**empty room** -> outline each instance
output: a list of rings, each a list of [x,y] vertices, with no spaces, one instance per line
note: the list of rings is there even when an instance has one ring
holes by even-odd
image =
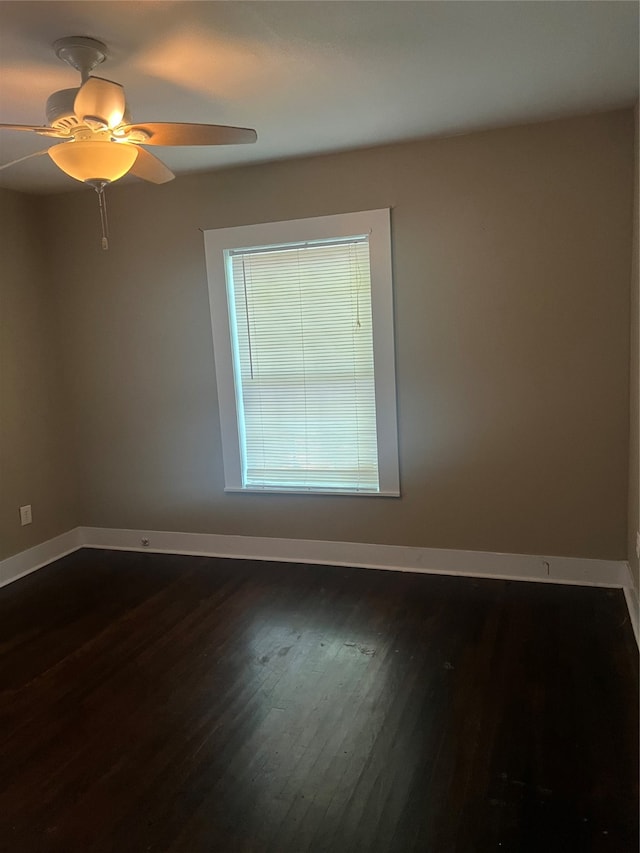
[[[410,853],[635,853],[638,849],[638,611],[640,542],[638,185],[639,5],[635,2],[371,2],[258,0],[129,2],[4,2],[0,5],[0,850],[9,853]]]

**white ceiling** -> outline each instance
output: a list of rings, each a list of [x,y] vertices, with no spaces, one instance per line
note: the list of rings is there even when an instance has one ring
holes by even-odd
[[[203,122],[254,127],[258,133],[257,145],[211,148],[153,148],[176,174],[434,135],[454,134],[493,126],[534,121],[628,105],[638,99],[638,4],[634,2],[569,2],[549,0],[538,2],[406,2],[399,0],[384,2],[269,2],[189,2],[185,0],[81,2],[0,2],[0,123],[44,124],[44,103],[51,91],[78,85],[79,76],[56,57],[50,45],[58,38],[70,35],[91,36],[107,43],[111,57],[96,73],[124,84],[134,120]],[[46,155],[0,172],[0,185],[29,192],[48,192],[82,187],[63,175]],[[34,134],[0,131],[0,164],[46,147],[46,140]]]

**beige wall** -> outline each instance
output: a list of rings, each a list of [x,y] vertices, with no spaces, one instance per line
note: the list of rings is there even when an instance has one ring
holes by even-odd
[[[78,432],[75,450],[81,465],[81,523],[88,525],[389,543],[450,548],[613,558],[626,557],[629,408],[629,276],[633,125],[630,110],[610,114],[184,177],[164,186],[122,185],[110,189],[111,250],[100,251],[97,202],[91,190],[47,198],[45,208],[57,293],[64,320],[60,333]],[[401,499],[225,494],[203,246],[200,229],[384,207],[392,206]]]
[[[640,227],[639,206],[639,130],[640,110],[636,104],[635,113],[635,158],[633,213],[633,245],[631,283],[630,407],[629,491],[628,520],[628,558],[636,589],[640,589],[640,568],[636,550],[636,534],[640,529],[640,407],[639,403],[640,393],[640,337],[639,333],[640,317],[640,285],[638,251],[638,232]]]
[[[55,325],[51,311],[50,288],[53,281],[43,262],[43,249],[37,199],[0,189],[0,559],[14,554],[71,528],[77,524],[74,456],[69,451],[64,421],[66,410],[62,397]],[[20,527],[18,506],[31,503],[34,521],[31,526]]]

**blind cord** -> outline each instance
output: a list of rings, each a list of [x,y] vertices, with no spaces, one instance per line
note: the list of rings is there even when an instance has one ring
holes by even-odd
[[[351,244],[350,249],[351,259],[355,262],[356,272],[356,328],[361,329],[360,314],[360,307],[359,302],[361,281],[360,268],[357,257],[353,249],[353,244]]]

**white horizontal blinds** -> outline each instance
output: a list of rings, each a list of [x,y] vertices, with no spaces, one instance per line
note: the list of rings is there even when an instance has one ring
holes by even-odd
[[[243,442],[243,486],[378,491],[378,476],[370,274],[368,237],[229,252],[230,300],[237,342],[235,374],[244,417]]]

